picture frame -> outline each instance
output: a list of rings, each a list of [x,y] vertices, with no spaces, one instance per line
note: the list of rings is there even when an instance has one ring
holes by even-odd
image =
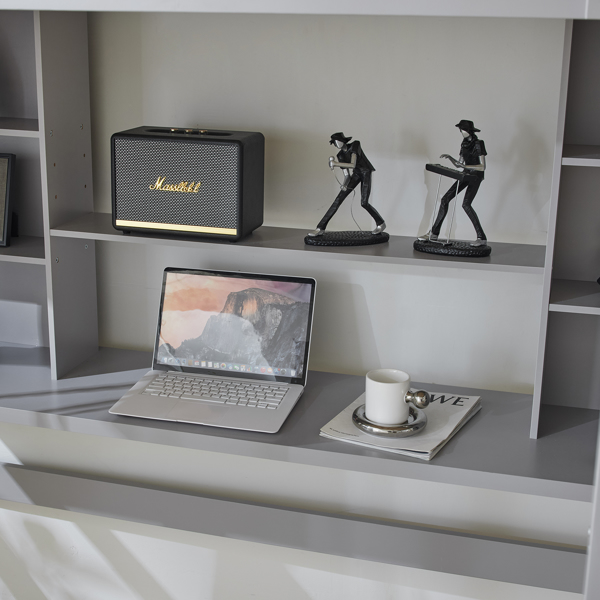
[[[16,156],[13,154],[6,154],[0,153],[0,247],[5,247],[10,245],[12,218],[12,201],[14,200],[12,190],[14,179],[14,171]]]

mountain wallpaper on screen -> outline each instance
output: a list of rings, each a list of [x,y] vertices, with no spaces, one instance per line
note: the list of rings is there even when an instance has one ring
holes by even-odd
[[[197,359],[294,369],[300,374],[305,351],[309,304],[274,292],[257,288],[251,288],[229,293],[224,306],[221,312],[209,318],[200,336],[183,341],[177,349],[165,342],[158,348],[158,360],[171,356],[184,357],[192,356]]]

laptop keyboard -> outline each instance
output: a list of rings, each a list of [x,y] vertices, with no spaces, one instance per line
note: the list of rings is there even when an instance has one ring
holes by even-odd
[[[142,395],[147,395],[200,401],[257,408],[276,409],[284,397],[287,391],[287,387],[231,380],[226,380],[179,374],[164,373],[158,376],[147,386]]]

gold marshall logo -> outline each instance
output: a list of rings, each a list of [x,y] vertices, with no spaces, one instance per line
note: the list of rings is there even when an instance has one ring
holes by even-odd
[[[196,183],[193,181],[190,183],[181,181],[178,185],[172,184],[164,184],[166,177],[158,176],[156,183],[150,185],[148,189],[155,190],[170,191],[174,192],[191,193],[198,193],[199,189],[201,185],[201,182]]]

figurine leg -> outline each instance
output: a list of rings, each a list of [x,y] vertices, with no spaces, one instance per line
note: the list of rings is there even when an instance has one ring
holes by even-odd
[[[360,180],[359,180],[358,176],[355,180],[354,175],[350,180],[345,190],[342,189],[326,213],[317,226],[317,230],[325,230],[328,223],[335,214],[342,203],[345,199],[354,189]]]
[[[384,220],[375,208],[369,204],[369,200],[371,188],[372,173],[368,171],[363,174],[361,186],[361,205],[370,215],[375,221],[377,228],[384,224]]]
[[[486,236],[483,230],[477,215],[475,211],[472,207],[472,203],[476,195],[482,180],[480,179],[476,179],[468,184],[463,201],[462,207],[470,219],[475,229],[478,240],[487,240]]]
[[[440,202],[440,207],[436,218],[431,230],[432,234],[439,236],[442,224],[447,214],[450,201],[454,199],[467,185],[466,183],[456,181],[443,196]]]

